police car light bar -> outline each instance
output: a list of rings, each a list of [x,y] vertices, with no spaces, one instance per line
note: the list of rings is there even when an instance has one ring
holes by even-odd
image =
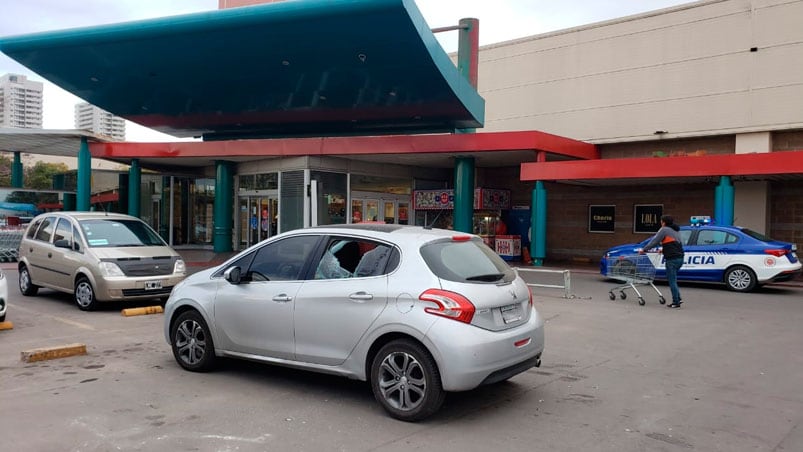
[[[692,216],[690,220],[690,224],[693,226],[699,226],[703,225],[712,224],[713,222],[710,216]]]

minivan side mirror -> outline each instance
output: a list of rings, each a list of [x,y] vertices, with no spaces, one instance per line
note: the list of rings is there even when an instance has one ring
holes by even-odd
[[[227,269],[223,274],[224,279],[230,283],[230,284],[237,285],[242,282],[241,271],[240,267],[234,266]]]
[[[54,245],[55,247],[60,248],[72,249],[72,245],[71,241],[63,239],[62,239],[54,241]]]

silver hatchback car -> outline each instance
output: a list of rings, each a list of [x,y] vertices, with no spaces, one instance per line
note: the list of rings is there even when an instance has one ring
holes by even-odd
[[[281,234],[247,249],[220,266],[194,274],[176,286],[166,304],[164,334],[179,365],[190,371],[210,370],[218,357],[235,357],[327,373],[370,382],[376,400],[392,417],[413,422],[437,412],[447,391],[462,391],[507,379],[539,364],[544,347],[544,321],[533,306],[531,291],[524,281],[477,236],[451,231],[399,225],[369,224],[309,228]]]

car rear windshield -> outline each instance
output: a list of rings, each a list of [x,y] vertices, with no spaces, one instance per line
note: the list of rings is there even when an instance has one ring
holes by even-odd
[[[93,247],[128,247],[151,246],[166,246],[165,242],[148,226],[144,222],[137,220],[113,219],[92,219],[80,221],[81,228],[86,239],[88,246]]]
[[[430,243],[421,248],[422,257],[435,275],[446,280],[458,282],[474,282],[479,283],[488,282],[492,283],[509,282],[515,279],[515,273],[499,256],[479,239],[475,239],[467,241],[455,241],[449,240]]]

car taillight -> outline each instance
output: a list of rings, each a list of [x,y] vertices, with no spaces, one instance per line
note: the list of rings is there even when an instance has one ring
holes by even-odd
[[[527,287],[529,295],[529,298],[528,303],[531,308],[533,305],[533,296],[531,287],[528,285]]]
[[[784,256],[787,252],[787,250],[783,249],[766,249],[763,251],[767,254],[768,254],[772,255],[776,257],[780,257]]]
[[[475,307],[466,297],[454,292],[438,289],[428,289],[419,296],[420,300],[436,303],[437,307],[428,307],[423,310],[428,313],[456,320],[465,323],[470,323],[475,312]]]

